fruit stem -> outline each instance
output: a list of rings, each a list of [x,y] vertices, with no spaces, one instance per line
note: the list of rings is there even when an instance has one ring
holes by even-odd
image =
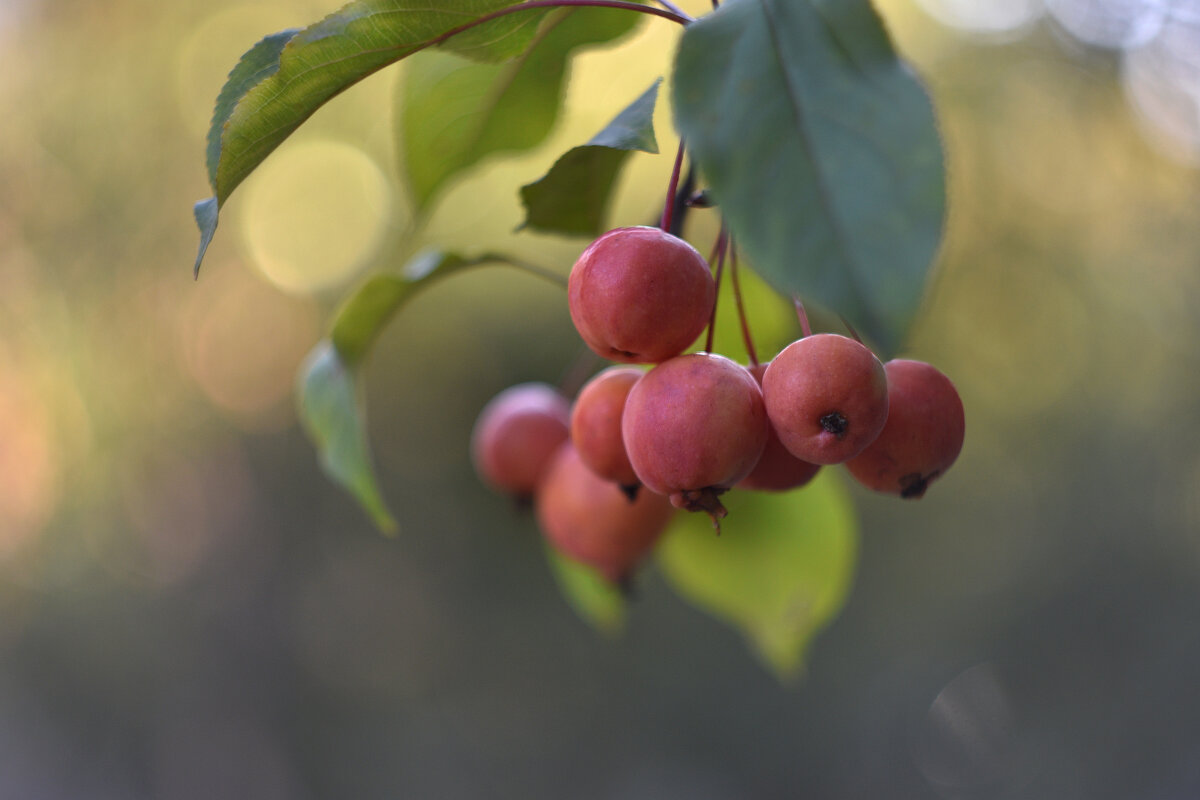
[[[749,326],[740,286],[737,251],[736,244],[730,240],[731,276],[732,286],[744,343],[751,366],[756,368],[759,363]]]
[[[658,0],[659,4],[668,10],[682,17],[690,16],[678,6],[670,0]]]
[[[694,169],[690,166],[683,176],[674,198],[671,225],[667,232],[680,237],[688,213],[691,207],[689,203],[690,198],[693,193],[696,181]]]
[[[723,225],[714,246],[713,252],[709,258],[710,266],[715,258],[717,263],[714,281],[716,288],[712,310],[706,338],[705,352],[711,353],[713,349],[717,310],[720,293],[720,286],[723,274],[725,258],[728,247],[728,237],[726,229]]]
[[[793,296],[794,304],[799,322],[801,326],[802,337],[806,337],[810,336],[812,332],[807,314],[805,310],[802,302],[798,294]]]
[[[678,189],[685,146],[683,138],[681,137],[668,188],[667,197],[662,216],[660,227],[663,231],[672,232],[672,227],[676,197]]]
[[[568,399],[574,398],[583,386],[596,370],[601,361],[601,357],[585,345],[564,372],[559,382],[559,392]]]
[[[853,338],[862,345],[863,343],[862,338],[851,324],[845,317],[846,316],[839,315],[841,320]]]

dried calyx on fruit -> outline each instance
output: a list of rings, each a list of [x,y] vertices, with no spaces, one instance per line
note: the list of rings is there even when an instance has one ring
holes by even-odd
[[[726,514],[718,496],[749,474],[761,456],[768,437],[767,419],[759,386],[748,370],[721,355],[697,353],[672,358],[649,371],[631,390],[623,413],[622,428],[626,450],[639,480],[651,491],[670,496],[673,504],[687,510],[708,512],[715,521]]]
[[[813,479],[821,466],[799,459],[784,447],[773,425],[768,425],[768,439],[762,455],[752,471],[737,484],[737,488],[752,490],[780,492],[798,488],[807,484]],[[748,369],[761,386],[762,378],[768,364],[755,364]]]
[[[836,334],[815,334],[800,339],[787,346],[769,365],[763,377],[763,394],[768,416],[783,445],[796,457],[811,463],[825,465],[845,462],[865,449],[882,430],[888,415],[887,379],[882,365],[872,352],[858,341]]]
[[[954,385],[946,375],[927,363],[904,359],[895,359],[886,364],[890,410],[886,424],[876,440],[846,465],[853,476],[868,488],[913,499],[923,496],[930,483],[941,475],[953,464],[962,448],[965,434],[965,417],[961,400]]]

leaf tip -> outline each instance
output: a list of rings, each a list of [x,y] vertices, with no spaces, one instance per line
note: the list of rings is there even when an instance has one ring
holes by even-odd
[[[201,265],[207,250],[214,236],[218,224],[219,206],[216,196],[197,202],[193,208],[193,214],[201,235],[199,247],[193,270],[193,277],[197,280]]]

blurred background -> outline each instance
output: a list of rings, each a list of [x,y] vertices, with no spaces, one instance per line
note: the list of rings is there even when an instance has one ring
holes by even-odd
[[[190,275],[197,237],[190,204],[207,195],[203,140],[214,99],[236,57],[266,33],[314,21],[336,4],[314,0],[176,2],[0,0],[0,426],[0,797],[5,798],[624,798],[1194,798],[1200,795],[1200,3],[1189,0],[887,0],[878,4],[895,39],[935,96],[947,152],[951,201],[947,240],[908,352],[954,377],[967,407],[968,440],[957,466],[918,503],[854,493],[862,524],[855,584],[845,609],[813,643],[802,679],[784,686],[756,660],[737,632],[680,601],[653,567],[645,571],[622,638],[597,636],[561,600],[531,520],[478,484],[466,453],[471,424],[490,395],[519,380],[560,380],[579,351],[561,290],[517,273],[481,270],[432,288],[388,328],[366,374],[371,433],[382,483],[403,531],[384,539],[349,498],[324,478],[292,411],[293,375],[339,299],[405,230],[408,202],[397,176],[391,103],[400,71],[388,69],[333,101],[273,155],[231,199],[198,283]],[[511,232],[522,219],[515,193],[667,71],[676,29],[651,22],[613,49],[580,55],[560,125],[541,149],[488,162],[448,190],[424,237],[466,249],[503,248],[565,272],[584,243]],[[656,213],[670,158],[637,157],[623,178],[612,221],[639,224]],[[664,153],[675,151],[665,106],[657,129]]]

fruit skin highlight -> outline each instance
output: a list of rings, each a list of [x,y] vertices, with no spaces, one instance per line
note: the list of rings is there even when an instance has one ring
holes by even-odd
[[[622,583],[651,549],[666,529],[676,511],[664,496],[642,491],[632,502],[618,485],[594,474],[583,462],[574,446],[568,443],[562,445],[554,457],[535,498],[535,513],[543,534],[553,547],[568,557],[593,567],[614,583]]]
[[[705,510],[717,520],[726,513],[717,496],[748,475],[760,458],[767,441],[768,425],[760,388],[747,369],[722,356],[703,352],[680,356],[660,364],[642,377],[630,392],[621,423],[625,447],[635,471],[644,486],[656,493],[668,495],[676,506],[694,511]]]
[[[791,454],[783,445],[773,426],[769,425],[767,444],[759,460],[752,471],[737,484],[737,488],[759,491],[768,491],[781,492],[804,486],[812,480],[820,469],[820,465],[804,461]],[[760,385],[768,364],[756,364],[747,368]]]
[[[787,450],[801,460],[823,465],[843,463],[864,450],[883,430],[888,414],[888,391],[886,374],[881,363],[869,349],[853,339],[835,334],[815,334],[800,339],[787,346],[769,365],[763,376],[763,397],[771,423]]]
[[[858,456],[845,464],[852,475],[867,488],[911,499],[921,498],[931,482],[942,475],[955,461],[961,450],[965,435],[965,416],[960,396],[950,379],[934,367],[924,362],[896,358],[884,365],[888,380],[890,409],[887,423],[877,439]]]
[[[703,331],[710,318],[717,291],[707,262],[688,242],[654,227],[628,227],[614,229],[600,236],[579,256],[568,278],[568,306],[576,329],[591,349],[604,358],[627,363],[659,363],[682,353]]]
[[[510,387],[496,395],[482,410],[473,429],[471,444],[472,460],[479,475],[496,489],[521,497],[532,496],[558,448],[569,437],[569,403],[555,388],[543,383],[525,383]]]
[[[572,407],[570,423],[570,437],[580,457],[589,468],[602,478],[619,484],[629,492],[635,489],[640,483],[628,458],[621,431],[621,420],[629,392],[644,373],[640,368],[616,366],[606,369],[594,376],[580,391]]]

